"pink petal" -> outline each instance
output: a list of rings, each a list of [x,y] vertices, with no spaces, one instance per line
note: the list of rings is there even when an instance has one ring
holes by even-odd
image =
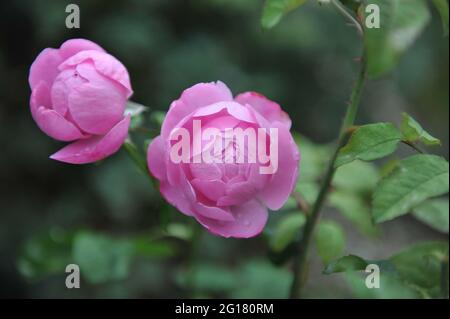
[[[184,192],[180,191],[180,187],[175,187],[171,185],[166,181],[162,181],[160,184],[160,191],[163,196],[169,203],[175,207],[181,212],[189,216],[193,216],[194,214],[192,210],[192,200],[191,202]]]
[[[232,101],[233,98],[231,93],[227,86],[223,82],[217,81],[219,82],[204,83],[200,83],[195,85],[188,89],[183,92],[180,99],[187,105],[195,107],[193,108],[198,108],[218,102],[223,101]]]
[[[51,137],[61,141],[72,141],[83,137],[83,135],[78,128],[60,114],[47,107],[51,104],[50,97],[50,92],[47,85],[43,80],[34,87],[30,101],[30,107],[33,118],[41,130]]]
[[[125,88],[127,92],[126,96],[127,98],[131,96],[133,92],[131,86],[128,72],[124,65],[114,57],[108,53],[102,52],[95,50],[85,50],[78,53],[69,58],[59,65],[59,70],[63,70],[70,67],[73,67],[86,61],[92,61],[94,64],[97,71],[101,74],[121,84]]]
[[[48,85],[45,81],[40,81],[40,82],[36,84],[32,92],[30,99],[30,109],[33,117],[36,122],[36,117],[37,111],[39,107],[44,106],[48,108],[51,108],[51,102],[50,89]]]
[[[297,178],[300,155],[297,147],[287,127],[279,122],[276,122],[274,126],[278,128],[278,170],[272,175],[272,179],[268,182],[266,186],[259,194],[259,198],[272,210],[277,210],[281,208],[287,200],[292,191],[295,186]]]
[[[190,164],[190,170],[194,178],[196,178],[204,180],[218,180],[222,178],[222,172],[220,168],[216,164],[198,163],[192,163],[194,164]]]
[[[35,85],[42,81],[46,82],[50,88],[53,82],[53,81],[59,72],[58,67],[64,60],[81,51],[86,50],[95,50],[103,52],[104,50],[96,44],[88,40],[82,39],[72,39],[63,43],[59,49],[49,48],[44,49],[38,56],[33,63],[30,69],[29,82],[31,89],[34,89]]]
[[[218,199],[217,205],[221,206],[225,206],[238,205],[243,203],[253,198],[256,194],[256,190],[252,184],[247,181],[242,181],[244,182],[228,183],[226,189],[226,195]]]
[[[61,71],[55,79],[51,88],[51,97],[52,105],[53,109],[65,117],[67,115],[68,107],[68,98],[71,91],[73,87],[77,87],[82,85],[88,82],[88,80],[79,75],[75,69],[69,69]]]
[[[161,134],[164,138],[168,138],[171,131],[181,120],[198,108],[218,102],[223,101],[232,101],[233,98],[231,93],[224,83],[217,81],[219,82],[203,83],[197,84],[185,90],[182,94],[180,98],[172,103],[162,126]]]
[[[204,117],[213,115],[218,113],[225,109],[228,114],[241,121],[252,123],[256,123],[255,119],[249,110],[240,104],[232,101],[228,101],[224,102],[220,102],[216,103],[197,109],[192,115],[194,117]]]
[[[30,68],[29,79],[29,84],[32,90],[33,90],[38,83],[42,81],[46,83],[50,88],[59,71],[57,66],[64,61],[57,49],[50,48],[46,48],[39,54],[32,64]]]
[[[258,164],[250,164],[249,167],[248,177],[248,181],[255,189],[259,190],[264,188],[267,184],[271,178],[271,174],[261,174],[260,171],[260,167],[262,167]]]
[[[123,116],[126,103],[126,97],[123,93],[122,89],[118,86],[116,82],[110,80],[98,74],[93,65],[89,63],[84,63],[77,66],[77,71],[79,71],[80,75],[87,79],[89,82],[75,86],[71,89],[68,99],[69,110],[74,120],[81,129],[92,134],[106,134]]]
[[[158,180],[162,181],[166,180],[166,171],[165,156],[166,158],[165,151],[164,142],[161,137],[162,136],[158,136],[153,139],[148,148],[147,157],[147,161],[148,167],[152,175],[158,179]]]
[[[212,206],[207,206],[202,203],[198,202],[199,203],[195,203],[195,206],[196,216],[200,215],[207,218],[220,221],[225,221],[230,222],[235,221],[235,218],[228,208],[223,208]]]
[[[223,181],[219,180],[210,180],[196,179],[192,179],[191,182],[192,186],[199,192],[203,194],[204,196],[212,201],[215,201],[225,193],[225,184]]]
[[[85,39],[77,38],[79,39],[71,39],[64,42],[61,46],[59,50],[60,53],[64,60],[65,60],[72,56],[81,51],[88,50],[94,50],[102,52],[104,52],[104,49],[100,47],[100,46],[93,42]]]
[[[73,141],[84,137],[78,128],[55,111],[42,106],[37,109],[37,111],[35,115],[35,119],[40,129],[48,135],[53,138],[62,141]]]
[[[236,220],[233,222],[218,221],[200,216],[196,216],[197,220],[212,233],[223,237],[248,238],[253,237],[261,233],[268,219],[268,210],[256,200],[252,200],[241,205],[232,207],[232,212]]]
[[[270,122],[278,121],[286,125],[288,129],[291,127],[291,121],[288,115],[282,110],[278,104],[268,99],[263,95],[256,92],[246,92],[238,95],[234,100],[243,105],[248,104],[250,105],[258,112]]]
[[[221,116],[215,117],[208,121],[207,121],[205,125],[202,121],[202,129],[203,131],[209,128],[212,128],[217,129],[223,131],[226,129],[228,129],[236,127],[240,123],[239,120],[232,116],[228,115],[223,115],[225,116]]]
[[[128,116],[121,121],[115,126],[104,136],[97,136],[73,142],[56,153],[50,156],[52,159],[68,163],[77,164],[82,164],[94,162],[105,158],[118,151],[127,136],[130,122],[130,117]]]

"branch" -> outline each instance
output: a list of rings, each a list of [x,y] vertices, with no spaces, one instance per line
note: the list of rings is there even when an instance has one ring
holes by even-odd
[[[360,23],[345,7],[339,0],[331,0],[332,5],[336,8],[338,12],[342,14],[345,18],[349,20],[351,25],[355,26],[359,35],[363,37],[364,31],[364,30]]]
[[[308,255],[315,229],[319,219],[321,210],[329,190],[335,171],[335,162],[340,149],[344,144],[348,132],[352,130],[354,121],[358,110],[361,94],[366,78],[366,59],[364,55],[362,58],[360,72],[353,88],[346,114],[344,118],[339,136],[339,140],[328,166],[326,174],[321,186],[319,194],[308,217],[299,246],[299,251],[294,260],[294,279],[291,287],[290,298],[300,298],[306,277]]]

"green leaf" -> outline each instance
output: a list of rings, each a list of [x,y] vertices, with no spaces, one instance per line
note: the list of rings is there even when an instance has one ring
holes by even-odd
[[[368,266],[368,262],[362,258],[354,255],[347,255],[336,260],[328,264],[323,271],[323,274],[329,274],[342,272],[353,271],[358,271],[363,270]]]
[[[299,183],[316,181],[320,178],[324,171],[328,162],[331,152],[330,148],[326,145],[319,145],[314,143],[305,137],[299,135],[294,132],[293,135],[296,143],[301,152],[301,164],[299,168],[299,176],[301,176]]]
[[[178,274],[177,279],[179,284],[187,288],[193,288],[197,291],[205,293],[209,292],[214,293],[226,292],[231,290],[238,284],[236,276],[228,267],[221,266],[219,265],[198,263],[192,270],[184,271]]]
[[[50,274],[63,274],[67,265],[71,263],[71,249],[73,234],[54,227],[49,233],[34,237],[27,241],[21,254],[18,260],[18,271],[25,277],[31,279],[39,279]]]
[[[275,26],[281,19],[284,15],[302,5],[306,0],[267,0],[265,2],[261,19],[261,24],[264,29],[269,29]]]
[[[271,248],[274,252],[280,252],[284,250],[300,233],[301,228],[303,227],[306,221],[305,215],[299,212],[295,212],[282,218],[280,222],[278,223],[270,240],[270,244]]]
[[[364,41],[367,54],[368,72],[370,77],[378,77],[391,70],[396,64],[402,55],[414,42],[424,29],[430,19],[430,15],[426,1],[420,0],[370,0],[365,2],[365,5],[374,4],[378,5],[380,9],[380,28],[365,28],[365,32]]]
[[[87,232],[81,232],[76,235],[73,246],[73,254],[74,262],[79,265],[81,274],[91,283],[99,283],[114,280],[119,280],[127,277],[132,256],[134,251],[134,247],[130,242],[113,239],[105,236]]]
[[[431,199],[424,202],[413,209],[413,213],[414,217],[432,228],[444,233],[449,233],[449,202],[448,198],[446,199]]]
[[[329,220],[324,220],[320,222],[315,238],[318,252],[324,264],[328,263],[333,259],[341,255],[345,249],[345,235],[340,225],[333,221]]]
[[[392,123],[376,123],[374,124],[370,124],[359,127],[352,135],[348,142],[339,152],[335,166],[337,167],[351,162],[357,159],[367,161],[369,161],[384,157],[394,152],[402,137],[400,133]]]
[[[374,236],[378,234],[378,230],[376,226],[372,221],[369,207],[360,196],[359,196],[354,193],[337,190],[329,195],[329,202],[331,206],[335,207],[339,210],[341,214],[356,226],[360,232],[368,236]]]
[[[173,256],[175,252],[173,247],[169,244],[164,242],[159,242],[153,241],[149,238],[150,236],[146,235],[144,236],[138,237],[131,240],[130,241],[134,247],[134,255],[146,257],[157,258],[164,258]]]
[[[188,225],[180,223],[171,223],[167,225],[166,230],[166,231],[169,236],[183,240],[188,240],[192,239],[193,235],[193,231],[192,227],[189,227]]]
[[[380,169],[380,177],[384,178],[394,171],[394,170],[398,165],[400,163],[400,159],[398,158],[391,158],[385,163],[383,165]]]
[[[400,276],[405,282],[425,288],[430,288],[439,286],[441,273],[441,262],[437,256],[444,256],[448,254],[448,242],[427,242],[417,244],[398,254],[391,257],[390,260],[395,266]]]
[[[433,145],[440,145],[442,141],[432,136],[422,128],[422,127],[416,120],[406,113],[402,113],[403,118],[401,126],[401,131],[403,135],[403,140],[413,143],[417,142],[421,142],[426,145],[432,146]]]
[[[332,262],[326,266],[323,272],[325,274],[330,274],[342,272],[346,272],[352,279],[357,280],[359,296],[369,298],[385,298],[409,295],[416,298],[419,294],[425,297],[439,296],[439,288],[441,277],[442,262],[448,255],[448,243],[444,242],[423,242],[410,247],[386,260],[366,260],[358,256],[350,255],[342,257]],[[357,277],[351,271],[360,271],[364,270],[368,264],[375,264],[379,266],[380,270],[380,289],[368,289],[364,284],[365,278]],[[375,295],[366,293],[370,290],[374,290],[379,291]]]
[[[135,102],[129,101],[128,101],[126,106],[124,114],[133,117],[140,115],[144,112],[148,110],[149,108],[141,104]]]
[[[379,174],[374,164],[357,160],[355,161],[340,167],[337,169],[332,183],[334,188],[363,195],[371,193],[375,187],[378,182],[379,178]]]
[[[276,267],[264,260],[253,260],[241,266],[239,270],[239,284],[238,289],[234,289],[231,298],[241,299],[244,298],[253,298],[257,299],[268,298],[285,298],[289,292],[289,288],[292,281],[292,275],[287,269]]]
[[[415,299],[419,297],[418,290],[404,284],[395,274],[389,273],[385,273],[381,270],[380,275],[380,288],[368,289],[366,283],[367,273],[348,272],[345,274],[345,278],[348,285],[353,294],[354,298],[369,299]]]
[[[446,36],[448,36],[449,32],[449,11],[448,0],[431,0],[438,11],[441,17],[444,34]]]
[[[305,200],[306,202],[310,204],[314,202],[318,195],[320,186],[317,183],[305,181],[299,181],[296,186],[296,189]]]
[[[447,193],[449,188],[449,168],[448,163],[444,158],[433,155],[428,155],[418,154],[402,160],[391,174],[382,179],[374,193],[372,203],[373,209],[372,211],[375,222],[379,223],[389,220],[407,213],[414,207],[426,199]]]
[[[128,100],[124,114],[127,115],[131,115],[130,130],[133,130],[143,125],[144,120],[143,113],[147,111],[148,107],[145,106]]]

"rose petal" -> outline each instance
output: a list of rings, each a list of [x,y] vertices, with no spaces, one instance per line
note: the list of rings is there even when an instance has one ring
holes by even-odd
[[[221,101],[232,101],[233,98],[231,93],[227,86],[223,82],[217,81],[219,82],[201,83],[197,84],[186,90],[182,94],[180,98],[185,104],[191,107],[197,108],[215,103]]]
[[[217,205],[221,206],[225,206],[238,205],[243,203],[253,198],[256,194],[256,190],[252,184],[247,181],[243,181],[241,182],[228,182],[226,186],[226,195],[218,199]]]
[[[219,82],[203,83],[197,84],[185,90],[182,94],[180,98],[172,103],[162,126],[161,135],[165,138],[167,138],[174,127],[185,117],[200,107],[223,101],[232,101],[233,97],[230,91],[224,83],[217,81]]]
[[[37,111],[39,107],[43,106],[47,108],[51,108],[51,102],[50,89],[46,82],[44,81],[40,81],[40,82],[36,84],[32,92],[30,99],[30,109],[33,117],[36,122],[36,117]]]
[[[222,175],[222,172],[218,165],[214,164],[200,163],[194,163],[189,165],[190,166],[190,170],[194,178],[196,178],[204,180],[217,180],[221,179]]]
[[[101,52],[105,52],[104,49],[95,43],[89,40],[79,38],[77,39],[71,39],[64,42],[61,46],[59,50],[60,53],[64,60],[65,60],[72,56],[81,51],[88,50],[95,50]]]
[[[268,182],[266,186],[259,194],[259,198],[272,210],[277,210],[282,207],[289,197],[295,185],[297,178],[300,155],[297,147],[287,127],[279,122],[276,122],[274,127],[278,128],[278,170],[272,175],[272,179]]]
[[[166,171],[165,156],[166,158],[165,151],[164,142],[161,137],[162,136],[158,136],[153,139],[148,148],[147,155],[147,161],[148,167],[152,175],[161,181],[166,180]]]
[[[72,87],[68,99],[69,110],[74,120],[81,129],[92,134],[106,134],[123,116],[126,104],[126,97],[119,86],[115,82],[108,79],[97,73],[93,65],[89,63],[84,63],[77,66],[77,71],[79,71],[80,75],[87,79],[89,82]]]
[[[133,92],[131,86],[128,72],[124,65],[114,57],[108,53],[102,52],[95,50],[85,50],[78,53],[69,58],[59,65],[59,70],[63,70],[70,67],[73,67],[86,61],[92,61],[94,64],[97,71],[101,74],[121,84],[127,91],[126,96],[127,98],[131,96]]]
[[[235,221],[235,218],[228,208],[223,208],[211,206],[207,206],[202,203],[197,202],[199,203],[195,203],[195,206],[196,216],[200,215],[207,218],[220,221],[224,221],[231,222]]]
[[[197,220],[212,233],[223,237],[248,238],[253,237],[261,233],[268,220],[268,213],[267,209],[254,199],[239,206],[232,207],[232,212],[236,220],[233,222],[218,221],[200,216],[196,216]]]
[[[289,117],[281,108],[278,104],[268,99],[263,95],[256,92],[246,92],[238,95],[234,100],[243,105],[248,104],[250,105],[258,112],[264,117],[271,122],[279,121],[289,129],[290,129],[291,125],[291,121]]]
[[[189,216],[193,216],[194,214],[192,208],[191,202],[179,188],[171,185],[166,181],[162,181],[160,184],[160,191],[163,196],[169,203],[175,207],[181,212]]]
[[[55,79],[51,88],[51,94],[52,108],[63,116],[67,116],[68,106],[68,99],[71,88],[79,86],[88,82],[86,79],[79,75],[75,69],[67,69],[58,74],[58,75]]]
[[[68,163],[77,164],[82,164],[94,162],[105,158],[118,151],[127,136],[130,122],[130,117],[128,116],[121,121],[115,126],[104,136],[97,136],[74,142],[65,147],[56,153],[50,156],[52,159]]]
[[[70,122],[65,119],[65,118],[55,111],[42,106],[38,108],[35,117],[36,123],[38,124],[39,128],[52,138],[62,141],[73,141],[78,139],[83,138],[83,134],[79,130],[79,129]]]
[[[72,141],[83,137],[83,135],[78,128],[60,114],[47,107],[51,104],[50,97],[50,92],[47,85],[43,80],[35,86],[30,99],[30,107],[33,118],[41,130],[51,137],[61,141]]]
[[[39,54],[32,64],[30,68],[29,79],[29,85],[33,91],[37,84],[42,81],[46,83],[50,88],[55,78],[59,74],[58,67],[63,61],[63,59],[59,53],[57,49],[50,48],[46,48]]]
[[[191,183],[195,190],[196,190],[202,194],[207,198],[213,201],[215,201],[219,198],[224,195],[225,191],[225,184],[223,181],[219,180],[206,180],[200,179],[194,178],[196,179],[191,180]]]
[[[256,123],[256,121],[249,110],[240,104],[232,101],[222,102],[215,103],[198,109],[191,115],[194,117],[204,117],[219,113],[223,110],[226,109],[228,114],[241,121],[252,123]]]

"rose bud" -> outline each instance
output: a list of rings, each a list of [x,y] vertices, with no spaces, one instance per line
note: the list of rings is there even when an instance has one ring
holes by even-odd
[[[49,136],[59,141],[72,142],[54,154],[50,158],[67,163],[78,164],[91,163],[105,158],[118,151],[127,136],[130,118],[123,116],[127,100],[132,94],[131,84],[127,70],[123,64],[96,44],[90,41],[82,39],[72,39],[63,43],[59,49],[49,48],[44,49],[37,57],[30,68],[29,83],[32,91],[30,105],[32,115],[39,128]]]

